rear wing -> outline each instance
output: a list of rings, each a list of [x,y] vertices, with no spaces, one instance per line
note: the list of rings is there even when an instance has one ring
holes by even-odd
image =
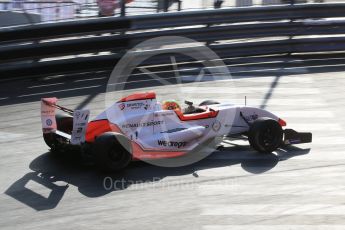
[[[41,117],[42,129],[43,133],[54,133],[67,139],[71,141],[69,142],[74,145],[79,145],[85,142],[85,137],[90,111],[88,110],[74,110],[74,111],[58,105],[57,104],[58,99],[54,97],[52,98],[41,98]],[[66,133],[59,129],[56,119],[56,109],[58,109],[73,116],[73,125],[71,133]]]

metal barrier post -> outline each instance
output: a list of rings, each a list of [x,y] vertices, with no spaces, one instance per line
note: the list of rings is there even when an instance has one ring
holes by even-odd
[[[181,2],[182,4],[181,0],[178,0],[178,11],[181,11]]]
[[[164,0],[163,5],[163,10],[164,12],[168,12],[169,4],[169,0]]]
[[[221,8],[221,6],[223,2],[223,0],[214,0],[214,8],[217,9]]]
[[[125,0],[121,0],[120,4],[121,2],[121,15],[120,13],[121,17],[127,16],[126,15],[126,4]]]

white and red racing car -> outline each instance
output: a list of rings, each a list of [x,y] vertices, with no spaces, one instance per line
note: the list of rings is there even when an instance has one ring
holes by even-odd
[[[290,129],[283,130],[282,126],[286,126],[286,122],[272,113],[262,109],[217,102],[212,100],[207,100],[194,107],[192,102],[185,102],[188,106],[184,110],[175,107],[169,108],[164,107],[157,101],[155,92],[137,93],[122,98],[89,122],[89,110],[77,110],[73,111],[57,104],[57,98],[42,98],[41,103],[41,117],[44,141],[54,151],[62,150],[69,146],[77,146],[92,155],[96,162],[102,169],[110,171],[123,169],[133,160],[172,158],[181,157],[202,144],[217,137],[232,136],[247,137],[252,148],[263,153],[269,153],[284,145],[312,142],[312,133],[300,133]],[[59,109],[68,114],[56,114],[55,109]]]

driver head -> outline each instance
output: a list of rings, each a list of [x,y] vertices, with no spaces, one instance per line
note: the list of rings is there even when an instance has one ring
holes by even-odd
[[[162,109],[165,110],[181,110],[181,108],[179,104],[174,100],[166,100],[168,101],[164,101],[162,104]]]

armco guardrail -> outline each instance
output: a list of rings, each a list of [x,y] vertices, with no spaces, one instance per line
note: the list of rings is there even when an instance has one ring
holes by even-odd
[[[321,52],[330,52],[342,50],[345,50],[345,38],[321,38],[319,39],[308,39],[286,40],[274,41],[256,42],[240,44],[220,45],[214,45],[210,46],[220,57],[227,58],[250,56],[282,54],[298,53]],[[87,72],[101,70],[111,70],[121,57],[121,54],[113,54],[115,55],[95,56],[91,57],[75,58],[68,60],[62,60],[20,64],[20,69],[15,65],[1,68],[1,75],[7,78],[11,78],[27,76],[40,76],[69,73]],[[153,65],[164,64],[160,58],[153,58],[148,64]],[[182,62],[193,61],[193,59],[183,56],[176,55],[176,59]],[[172,53],[178,53],[189,47],[185,48],[174,48]],[[321,58],[320,53],[317,58]],[[313,60],[313,55],[309,57]]]
[[[285,22],[243,25],[222,26],[202,28],[193,28],[153,32],[149,32],[118,36],[118,35],[99,37],[83,38],[64,41],[48,42],[40,44],[29,44],[24,46],[4,47],[0,47],[0,54],[2,57],[2,61],[19,60],[30,58],[34,55],[36,58],[47,57],[51,57],[65,55],[87,52],[98,52],[110,50],[122,50],[135,45],[144,40],[160,36],[184,36],[202,42],[209,42],[222,40],[252,38],[291,36],[312,35],[324,35],[345,34],[345,21],[336,21],[323,24],[317,24],[298,22]]]
[[[145,15],[138,17],[133,17],[131,21],[133,29],[160,28],[174,27],[179,26],[192,26],[196,24],[212,24],[235,23],[245,22],[266,21],[293,20],[312,18],[344,17],[344,13],[345,5],[341,3],[336,4],[315,4],[293,5],[268,6],[262,7],[250,7],[244,8],[244,7],[228,9],[209,10],[185,12],[172,13],[152,15]]]
[[[339,51],[345,51],[345,21],[337,19],[345,16],[345,4],[308,4],[304,5],[259,7],[171,13],[119,18],[109,18],[51,24],[43,24],[30,27],[25,26],[9,28],[0,30],[0,55],[0,78],[25,77],[31,77],[45,75],[63,74],[111,69],[126,50],[147,39],[159,36],[185,36],[201,42],[206,42],[222,58],[283,54],[290,53],[305,53]],[[87,54],[102,51],[110,51],[109,55],[101,56],[95,55],[88,57],[76,57],[62,60],[36,61],[41,59],[61,56]],[[227,42],[236,39],[253,39],[261,37],[260,41],[248,42],[244,41],[233,44],[218,45],[223,41]],[[153,58],[150,62],[158,64],[162,60]],[[313,36],[308,38],[294,38],[297,36]],[[275,37],[277,38],[273,41],[263,39]],[[62,38],[59,40],[48,40],[56,37]],[[327,37],[318,38],[314,35],[322,35]],[[175,52],[179,50],[189,48],[175,48]],[[72,39],[66,39],[72,36],[79,36]],[[288,39],[280,38],[288,35]],[[324,18],[328,20],[314,20]],[[338,35],[336,37],[326,35]],[[238,24],[245,21],[245,24]]]
[[[86,34],[94,34],[102,32],[107,32],[116,31],[120,29],[152,29],[172,27],[214,24],[243,22],[258,21],[285,20],[284,19],[294,20],[312,18],[344,17],[345,13],[345,4],[308,4],[291,6],[290,5],[280,6],[254,7],[212,10],[170,13],[164,13],[152,15],[146,15],[120,18],[116,17],[112,18],[93,19],[67,22],[40,24],[33,26],[22,26],[5,28],[0,30],[0,42],[23,40],[27,40],[53,38],[64,36]]]
[[[41,39],[47,39],[51,38],[64,37],[76,35],[85,35],[106,32],[110,31],[115,32],[119,30],[125,30],[131,28],[130,20],[123,18],[116,18],[116,21],[112,18],[106,18],[104,19],[95,19],[85,20],[71,21],[55,23],[45,23],[33,25],[17,26],[4,28],[0,30],[0,43],[7,42],[25,41],[29,41]]]

